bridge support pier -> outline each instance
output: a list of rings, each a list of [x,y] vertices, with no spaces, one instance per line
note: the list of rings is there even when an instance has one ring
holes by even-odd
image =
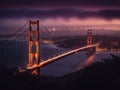
[[[87,55],[91,55],[92,53],[92,48],[88,48],[87,51]]]
[[[96,47],[92,47],[87,49],[87,54],[90,55],[95,53],[96,51]]]
[[[93,47],[92,49],[92,53],[95,53],[96,51],[96,47]]]

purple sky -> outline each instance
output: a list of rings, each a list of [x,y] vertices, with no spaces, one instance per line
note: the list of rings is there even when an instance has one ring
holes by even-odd
[[[114,24],[120,24],[120,0],[1,0],[0,7],[0,28],[2,29],[8,25],[8,27],[12,27],[14,24],[14,27],[24,24],[27,20],[32,19],[38,19],[40,20],[42,24],[49,25],[62,25],[66,24],[71,23],[71,25],[93,25]]]

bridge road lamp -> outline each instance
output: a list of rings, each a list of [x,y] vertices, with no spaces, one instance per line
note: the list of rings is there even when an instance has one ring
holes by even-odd
[[[30,19],[29,24],[29,54],[28,63],[27,67],[35,66],[39,64],[40,62],[40,53],[39,49],[40,49],[39,34],[39,20],[35,21],[31,21]],[[30,73],[33,74],[38,75],[40,71],[40,69],[33,69],[35,70],[30,70]]]

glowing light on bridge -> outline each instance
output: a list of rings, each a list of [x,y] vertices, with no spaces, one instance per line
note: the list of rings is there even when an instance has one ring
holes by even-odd
[[[29,70],[30,70],[34,69],[39,68],[46,65],[59,59],[69,55],[77,52],[88,48],[92,48],[97,46],[97,44],[93,44],[95,45],[89,45],[76,49],[72,50],[67,52],[54,57],[44,61],[38,64],[28,67],[26,68]]]

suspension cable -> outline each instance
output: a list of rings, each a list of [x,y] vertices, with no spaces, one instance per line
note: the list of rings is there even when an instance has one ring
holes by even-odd
[[[13,41],[15,41],[26,32],[27,32],[28,28],[26,30],[22,32],[19,36],[12,40]],[[10,46],[8,44],[10,43],[5,44],[2,48],[3,51],[5,49]],[[9,40],[10,40],[10,39],[9,38]]]
[[[6,39],[0,42],[1,44],[0,45],[4,44],[4,42],[8,41],[9,40],[19,32],[29,23],[27,22],[15,32]],[[7,45],[5,45],[5,46],[6,46]]]
[[[29,23],[27,21],[23,26],[18,29],[13,35],[12,33],[13,37],[15,35],[21,30]]]
[[[53,39],[53,35],[52,34],[45,26],[41,24],[41,25],[49,34],[51,38],[52,39]]]

